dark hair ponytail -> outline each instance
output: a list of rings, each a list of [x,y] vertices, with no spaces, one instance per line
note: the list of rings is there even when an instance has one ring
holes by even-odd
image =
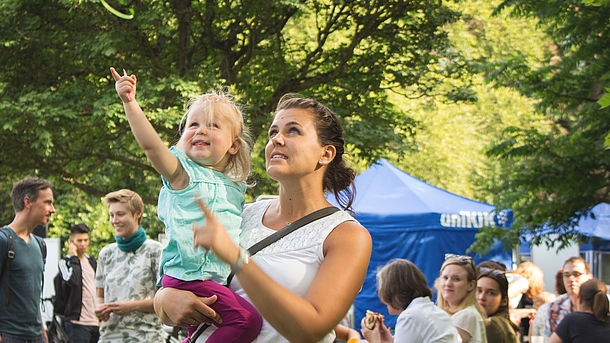
[[[578,297],[583,304],[591,309],[593,314],[597,320],[604,323],[608,323],[610,318],[609,309],[610,305],[605,284],[599,280],[594,278],[581,285]]]
[[[343,133],[342,127],[338,117],[327,107],[314,99],[302,97],[301,95],[291,93],[283,96],[277,105],[276,112],[284,109],[295,108],[303,109],[309,111],[314,117],[313,121],[315,126],[319,141],[322,146],[331,145],[335,147],[336,151],[336,155],[329,165],[324,175],[323,184],[324,191],[332,191],[338,204],[346,211],[352,211],[351,207],[354,201],[355,195],[355,189],[354,180],[356,176],[356,171],[347,164],[343,156],[345,152]]]

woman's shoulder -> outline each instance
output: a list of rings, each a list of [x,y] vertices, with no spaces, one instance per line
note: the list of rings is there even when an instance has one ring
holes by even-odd
[[[459,316],[479,317],[482,318],[479,312],[476,308],[475,305],[470,305],[460,310],[453,315],[454,316],[458,315]]]

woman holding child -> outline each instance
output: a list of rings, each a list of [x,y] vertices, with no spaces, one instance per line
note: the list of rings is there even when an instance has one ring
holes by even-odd
[[[354,199],[353,186],[355,171],[346,165],[344,158],[344,143],[342,129],[337,116],[325,106],[312,99],[285,95],[280,101],[268,134],[268,142],[265,150],[266,166],[269,176],[280,183],[278,199],[257,202],[244,209],[239,247],[228,236],[222,224],[215,219],[213,213],[200,203],[206,218],[205,226],[195,228],[195,244],[214,251],[219,258],[233,267],[236,272],[230,288],[253,304],[264,318],[262,330],[255,342],[332,342],[335,336],[333,329],[345,315],[360,289],[364,279],[371,251],[371,240],[369,232],[344,211],[339,211],[304,226],[282,239],[263,249],[250,259],[244,250],[287,225],[317,210],[331,206],[323,194],[330,190],[344,210],[349,210]],[[163,289],[156,294],[155,310],[165,322],[185,326],[198,322],[208,322],[222,320],[205,304],[214,302],[215,298],[198,298],[189,292],[176,289]],[[202,341],[214,329],[213,325],[197,341]]]

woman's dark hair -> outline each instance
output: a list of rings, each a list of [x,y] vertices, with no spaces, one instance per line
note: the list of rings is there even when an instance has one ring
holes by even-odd
[[[607,295],[607,290],[605,284],[601,281],[595,278],[589,280],[581,285],[578,297],[582,304],[590,308],[593,314],[597,320],[604,323],[608,323],[610,318],[609,310],[610,304]]]
[[[563,279],[563,268],[562,268],[557,271],[557,272],[555,276],[555,289],[556,293],[558,296],[567,293]]]
[[[485,268],[497,270],[506,271],[507,270],[506,265],[500,262],[495,261],[491,260],[485,260],[476,265],[477,271],[481,268]]]
[[[349,167],[343,157],[345,150],[342,126],[337,116],[328,107],[313,99],[304,97],[297,94],[291,93],[283,96],[278,103],[276,113],[282,110],[294,108],[303,109],[309,111],[314,117],[313,121],[315,126],[319,141],[322,146],[331,145],[335,147],[336,151],[336,155],[329,165],[325,173],[323,183],[324,191],[332,191],[339,205],[345,210],[350,211],[355,197],[355,189],[354,180],[356,176],[356,172],[353,168]]]
[[[394,259],[379,270],[377,274],[378,290],[378,295],[381,300],[398,310],[403,310],[407,308],[413,299],[421,297],[432,297],[432,293],[427,284],[424,274],[410,261],[403,259]]]
[[[498,283],[501,297],[502,300],[505,300],[505,304],[500,306],[498,310],[490,316],[495,316],[501,314],[508,314],[509,311],[508,306],[508,292],[509,284],[504,271],[485,267],[480,267],[482,268],[478,268],[478,280],[484,277],[490,278]]]

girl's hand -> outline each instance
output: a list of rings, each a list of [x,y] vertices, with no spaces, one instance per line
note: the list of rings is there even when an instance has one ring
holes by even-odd
[[[205,249],[212,249],[217,256],[224,262],[233,266],[237,261],[239,253],[239,249],[229,236],[226,231],[223,225],[204,204],[200,199],[195,198],[195,201],[203,211],[206,220],[205,225],[201,226],[202,225],[193,224],[194,237],[194,247],[202,247]]]
[[[123,76],[119,75],[119,73],[111,66],[110,70],[113,77],[116,82],[115,87],[118,94],[123,102],[126,103],[131,101],[135,98],[136,90],[136,86],[137,80],[135,75],[127,75],[126,71],[123,68]]]

